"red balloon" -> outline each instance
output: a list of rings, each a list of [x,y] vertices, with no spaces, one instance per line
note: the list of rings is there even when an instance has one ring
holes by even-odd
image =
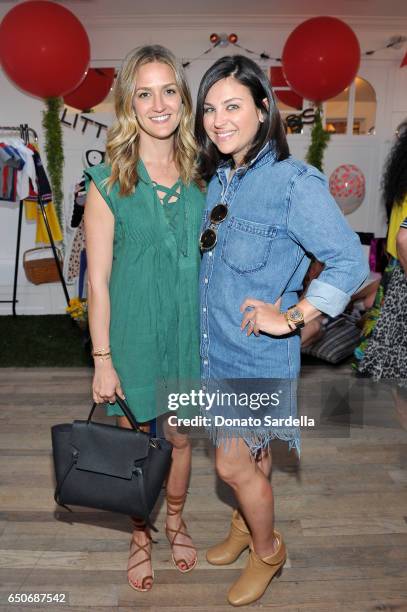
[[[5,16],[0,26],[0,60],[3,68],[10,79],[24,91],[42,98],[64,95],[77,87],[85,77],[90,59],[90,44],[86,31],[75,15],[59,4],[45,0],[33,0],[16,5]]]
[[[280,66],[274,66],[270,67],[270,80],[272,88],[277,87],[289,87],[288,83],[284,76],[282,69]]]
[[[303,98],[293,91],[289,89],[289,85],[285,78],[281,67],[274,66],[270,68],[270,79],[274,94],[280,101],[289,106],[293,108],[298,110],[302,110],[303,104]],[[277,89],[280,87],[288,88],[286,89]]]
[[[115,72],[115,68],[90,68],[85,78],[78,88],[64,96],[64,103],[82,111],[91,109],[103,101],[108,95],[113,83]]]
[[[302,110],[303,106],[303,98],[293,91],[285,90],[281,90],[275,89],[274,93],[279,100],[286,105],[294,109],[298,110]]]
[[[334,97],[345,89],[354,79],[357,74],[360,62],[360,48],[358,40],[352,29],[345,23],[339,19],[332,17],[316,17],[308,20],[299,25],[289,36],[284,47],[282,58],[282,63],[284,74],[292,89],[301,96],[311,101],[320,102]]]

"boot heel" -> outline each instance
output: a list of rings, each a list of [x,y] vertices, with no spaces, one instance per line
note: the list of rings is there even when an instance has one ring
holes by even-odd
[[[281,566],[274,576],[275,578],[279,578],[282,574],[283,570],[283,566]]]
[[[255,552],[253,548],[251,548],[248,561],[246,567],[239,578],[230,589],[228,595],[228,600],[231,605],[236,606],[248,605],[258,600],[264,593],[273,578],[281,576],[284,565],[286,561],[286,549],[281,535],[276,530],[274,534],[277,541],[277,548],[273,554],[263,558],[259,557]]]

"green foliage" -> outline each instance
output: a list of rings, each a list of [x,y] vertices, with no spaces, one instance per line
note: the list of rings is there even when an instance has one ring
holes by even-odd
[[[43,119],[42,124],[45,131],[45,148],[47,159],[47,169],[51,184],[53,196],[53,200],[62,231],[64,226],[63,219],[63,193],[62,189],[64,157],[62,130],[60,120],[60,111],[62,107],[62,99],[58,97],[53,97],[45,99],[46,109],[43,113]]]
[[[324,152],[330,139],[330,133],[323,129],[321,117],[321,109],[317,107],[315,114],[315,122],[311,134],[311,142],[306,157],[306,162],[314,166],[322,172],[323,170],[323,162]]]

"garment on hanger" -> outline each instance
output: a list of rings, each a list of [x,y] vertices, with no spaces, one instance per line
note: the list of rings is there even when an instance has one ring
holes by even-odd
[[[62,232],[53,202],[51,188],[37,145],[30,143],[26,145],[19,137],[6,137],[0,143],[0,200],[11,202],[24,201],[25,205],[25,214],[27,221],[36,221],[36,232],[35,243],[51,244],[38,201],[39,196],[44,205],[47,218],[54,240],[59,241],[63,240]]]
[[[43,203],[47,204],[52,201],[52,192],[50,184],[47,176],[37,147],[31,144],[27,145],[33,152],[33,159],[35,167],[37,188],[38,193],[41,197]]]
[[[4,201],[10,201],[15,202],[17,198],[17,182],[18,170],[22,169],[24,165],[24,161],[18,153],[18,151],[14,149],[7,143],[1,141],[0,146],[0,174],[1,178],[0,193],[0,199]]]
[[[85,261],[85,269],[86,267],[86,260],[83,260],[82,254],[85,252],[85,245],[84,219],[83,215],[86,198],[85,183],[84,176],[81,180],[75,187],[74,196],[74,202],[71,220],[71,228],[76,229],[72,243],[68,260],[66,275],[67,282],[72,282],[77,278],[81,276],[81,262]]]
[[[25,207],[26,219],[30,221],[36,221],[37,226],[35,242],[49,244],[50,242],[43,217],[38,202],[38,198],[41,197],[54,241],[62,241],[63,237],[60,225],[52,199],[52,194],[50,185],[37,146],[30,143],[27,147],[31,150],[35,174],[35,181],[30,183],[30,188],[25,201]]]
[[[83,216],[84,211],[84,207],[86,199],[85,181],[83,177],[82,180],[75,186],[74,197],[74,203],[72,212],[71,225],[72,228],[76,228],[79,226]]]
[[[10,201],[16,201],[23,200],[28,196],[30,188],[30,181],[35,183],[36,175],[33,159],[33,151],[27,146],[23,142],[20,138],[14,137],[8,137],[0,143],[0,148],[3,155],[8,154],[13,157],[13,161],[9,160],[6,165],[13,167],[11,180],[11,173],[4,170],[1,172],[2,180],[1,194],[3,199]],[[5,187],[8,184],[10,188]]]
[[[65,277],[68,283],[73,283],[78,279],[78,294],[81,298],[86,291],[86,273],[87,267],[84,222],[84,211],[87,195],[85,184],[85,173],[82,173],[80,180],[75,184],[71,217],[67,224],[67,232],[68,236],[72,237],[66,249],[65,266]],[[100,149],[100,142],[92,148],[87,150],[83,155],[84,172],[90,168],[103,162],[105,157],[105,151]]]

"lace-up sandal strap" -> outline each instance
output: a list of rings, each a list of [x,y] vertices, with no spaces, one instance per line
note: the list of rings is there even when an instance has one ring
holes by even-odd
[[[195,547],[191,544],[179,543],[179,544],[175,541],[178,535],[182,535],[188,537],[192,541],[191,536],[185,531],[181,530],[182,526],[186,531],[186,526],[183,520],[181,520],[181,526],[177,529],[173,529],[166,526],[166,534],[169,541],[172,550],[174,546],[187,548],[195,550]],[[175,565],[180,572],[185,573],[191,571],[196,566],[197,562],[197,557],[196,554],[194,559],[191,566],[186,559],[181,557],[176,559],[173,552],[172,558]],[[185,569],[181,568],[181,564],[185,565]]]
[[[172,546],[183,547],[192,549],[196,550],[194,546],[189,544],[176,543],[175,540],[178,534],[188,537],[192,542],[192,540],[191,536],[187,533],[186,529],[186,525],[183,520],[181,520],[181,524],[179,528],[177,529],[173,529],[166,526],[167,537],[169,533],[170,532],[175,534],[175,535],[168,538],[170,541],[170,545]],[[180,530],[184,527],[184,531]]]
[[[133,539],[131,543],[131,545],[135,545],[135,550],[130,554],[129,559],[131,559],[142,550],[146,555],[146,557],[140,561],[128,567],[128,571],[132,570],[133,569],[146,562],[152,561],[151,560],[151,554],[149,549],[148,548],[150,547],[150,543],[148,542],[144,544],[140,544],[138,543]]]
[[[134,530],[139,531],[146,531],[147,526],[145,520],[139,517],[134,516],[130,516],[130,517],[132,524]]]
[[[138,543],[134,537],[132,536],[130,543],[130,548],[129,563],[131,563],[132,558],[142,550],[145,554],[145,558],[128,566],[127,570],[128,580],[131,587],[138,591],[149,591],[154,580],[154,572],[150,575],[144,576],[141,580],[140,586],[132,580],[129,574],[130,572],[139,566],[147,562],[151,562],[151,538],[147,532],[148,541],[143,544]],[[145,522],[135,517],[131,517],[133,525],[135,527],[134,531],[145,531]],[[147,586],[149,582],[151,585]]]
[[[150,589],[145,587],[148,581],[152,583],[154,579],[154,575],[148,575],[143,577],[141,581],[141,585],[139,588],[136,583],[132,581],[129,576],[129,572],[130,572],[139,566],[147,562],[151,562],[150,542],[146,542],[145,544],[140,544],[132,538],[131,543],[135,548],[129,557],[129,561],[137,554],[142,550],[146,555],[146,557],[140,561],[129,566],[127,570],[128,578],[129,582],[134,589],[141,591],[145,591]]]
[[[174,516],[178,514],[182,513],[186,498],[187,494],[185,493],[179,496],[169,495],[168,496],[168,492],[166,497],[167,503],[167,512],[168,516]]]

